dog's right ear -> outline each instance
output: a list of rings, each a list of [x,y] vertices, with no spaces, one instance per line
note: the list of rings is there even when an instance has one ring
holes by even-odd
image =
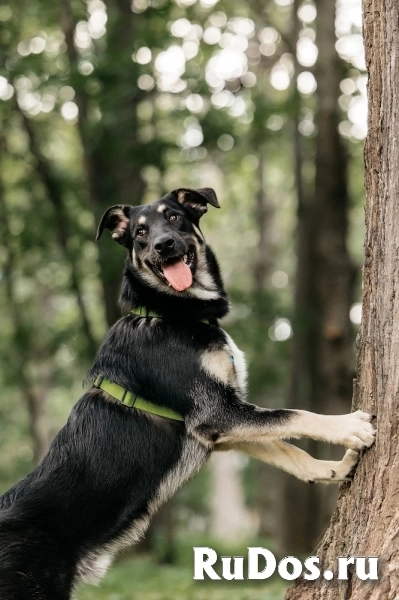
[[[109,229],[111,232],[112,238],[119,243],[125,246],[127,245],[128,234],[130,218],[132,207],[127,205],[116,205],[109,208],[103,215],[99,224],[96,236],[96,241],[100,239],[104,229]]]
[[[199,220],[207,211],[207,205],[209,204],[217,208],[220,208],[215,191],[211,188],[201,188],[197,189],[179,188],[172,192],[179,203],[193,213]]]

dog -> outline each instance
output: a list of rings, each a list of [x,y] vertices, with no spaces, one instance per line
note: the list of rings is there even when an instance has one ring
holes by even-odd
[[[107,228],[115,241],[125,247],[128,254],[122,282],[121,303],[124,314],[110,329],[87,376],[92,385],[73,408],[66,424],[56,437],[39,465],[0,499],[0,599],[5,600],[69,600],[79,581],[98,582],[116,555],[141,539],[156,510],[206,463],[213,451],[237,450],[278,467],[306,482],[340,482],[350,480],[361,450],[374,444],[375,432],[370,415],[360,411],[340,416],[324,416],[300,410],[261,408],[246,402],[246,368],[244,356],[227,333],[219,325],[219,320],[228,313],[229,305],[217,260],[200,230],[200,220],[210,206],[220,208],[215,192],[211,188],[193,189],[179,188],[152,204],[140,206],[115,205],[106,211],[98,227],[97,240]],[[348,450],[341,461],[319,461],[284,440],[305,437],[346,446]]]

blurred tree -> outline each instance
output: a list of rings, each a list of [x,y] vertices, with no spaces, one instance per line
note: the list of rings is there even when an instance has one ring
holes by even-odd
[[[327,414],[345,413],[349,410],[353,375],[353,339],[349,316],[353,293],[354,271],[347,249],[348,217],[347,157],[338,129],[340,120],[338,103],[342,68],[335,46],[336,41],[335,24],[336,14],[335,3],[325,0],[318,0],[316,23],[318,54],[315,71],[317,94],[315,166],[315,179],[313,196],[302,184],[301,165],[297,166],[298,216],[298,245],[295,302],[295,316],[296,334],[293,339],[293,354],[289,406]],[[333,508],[336,490],[329,490],[327,495],[317,488],[308,488],[291,478],[286,478],[285,507],[281,541],[282,551],[308,552],[312,549]],[[315,443],[307,442],[308,451],[321,457],[322,449]],[[293,6],[297,12],[299,2]]]
[[[10,351],[13,358],[13,374],[19,381],[23,398],[25,402],[29,418],[29,426],[33,444],[33,456],[36,463],[42,458],[48,448],[49,438],[45,416],[45,402],[43,384],[39,387],[35,386],[29,371],[31,353],[26,344],[26,325],[22,309],[16,294],[16,260],[13,242],[10,235],[8,209],[6,204],[3,183],[0,178],[0,186],[1,238],[6,249],[3,268],[7,299],[9,304],[13,329]],[[6,139],[1,135],[0,140],[0,156],[4,155],[6,148]],[[4,165],[0,160],[0,173]]]
[[[51,166],[44,156],[39,146],[38,139],[30,120],[20,109],[16,102],[16,109],[20,114],[28,136],[29,144],[29,149],[36,162],[36,172],[40,177],[48,199],[52,205],[54,211],[53,217],[57,234],[57,240],[63,252],[66,261],[70,269],[71,278],[70,283],[71,289],[75,295],[79,309],[83,331],[86,339],[88,356],[93,356],[97,348],[97,344],[93,332],[83,294],[79,271],[76,264],[74,252],[70,249],[71,229],[70,218],[65,205],[63,197],[63,189],[62,182],[58,179]]]
[[[76,101],[78,108],[78,126],[84,157],[86,188],[90,204],[97,222],[109,206],[116,203],[136,205],[140,203],[144,189],[141,171],[151,154],[151,162],[159,164],[161,155],[158,142],[141,144],[138,133],[137,105],[145,93],[131,83],[138,78],[138,65],[132,59],[132,53],[139,40],[139,20],[144,29],[151,11],[140,17],[133,18],[130,0],[111,1],[107,3],[108,25],[101,47],[96,51],[97,65],[95,77],[96,87],[101,90],[97,109],[101,115],[101,119],[91,119],[92,102],[89,97],[90,83],[79,70],[82,58],[76,45],[77,20],[74,16],[70,0],[63,0],[60,4],[62,29],[65,37],[69,62],[69,81],[76,93]],[[110,250],[106,243],[99,246],[99,260],[107,325],[113,324],[120,316],[117,301],[121,280],[120,253]],[[83,17],[82,4],[77,11]]]
[[[212,537],[216,540],[234,544],[253,538],[254,534],[254,524],[251,520],[249,512],[246,505],[241,474],[242,468],[241,458],[239,454],[234,452],[216,453],[211,457],[211,475],[210,522],[210,530]]]
[[[399,98],[396,85],[399,75],[399,64],[392,61],[392,56],[399,54],[399,43],[396,26],[399,18],[399,7],[397,3],[363,1],[366,58],[369,75],[369,130],[365,148],[366,218],[365,259],[363,283],[363,315],[358,343],[357,378],[354,393],[353,406],[377,415],[378,434],[376,446],[362,458],[352,484],[342,488],[336,512],[318,550],[323,568],[331,568],[335,574],[339,556],[362,557],[378,557],[378,582],[371,586],[355,575],[355,566],[349,566],[347,579],[339,582],[339,595],[349,600],[357,598],[375,600],[399,597],[399,583],[395,566],[399,553],[397,537],[399,515],[397,503],[398,487],[398,431],[397,422],[399,390],[397,368],[399,357],[398,300],[399,264],[397,258],[397,233],[399,226],[399,190],[397,174],[399,167],[399,153],[397,142],[399,131]],[[337,596],[337,582],[323,580],[319,583],[301,581],[286,593],[287,600],[334,600]]]

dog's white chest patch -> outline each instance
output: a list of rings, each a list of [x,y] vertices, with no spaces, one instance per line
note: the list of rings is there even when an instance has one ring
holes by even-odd
[[[203,466],[209,456],[209,450],[193,438],[188,438],[184,441],[181,455],[175,466],[168,472],[162,480],[148,506],[148,513],[144,514],[133,522],[120,536],[97,551],[89,552],[82,558],[77,567],[77,574],[76,583],[83,582],[97,584],[104,575],[116,555],[141,540],[150,522],[151,518],[164,503],[195,473]]]
[[[88,583],[94,585],[98,584],[100,580],[104,577],[112,561],[113,557],[110,553],[104,552],[97,553],[93,552],[87,554],[77,565],[77,582]]]
[[[223,331],[226,341],[225,345],[217,349],[212,348],[203,352],[201,358],[201,366],[208,374],[225,384],[234,387],[241,396],[245,396],[246,391],[247,368],[244,354],[236,345],[232,339],[227,333]]]
[[[141,540],[150,523],[150,519],[149,515],[145,515],[135,520],[118,538],[95,551],[88,552],[79,562],[77,566],[77,572],[76,583],[88,583],[95,585],[99,583],[106,573],[115,556]]]
[[[247,384],[247,366],[244,353],[239,349],[231,337],[224,331],[226,338],[229,350],[230,350],[233,364],[236,375],[237,384],[241,393],[245,396]]]

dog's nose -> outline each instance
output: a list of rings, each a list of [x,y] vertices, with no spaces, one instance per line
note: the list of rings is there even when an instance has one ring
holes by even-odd
[[[167,235],[165,235],[158,237],[155,241],[154,246],[155,250],[160,254],[164,251],[173,249],[173,248],[175,244],[175,240],[171,236]]]

